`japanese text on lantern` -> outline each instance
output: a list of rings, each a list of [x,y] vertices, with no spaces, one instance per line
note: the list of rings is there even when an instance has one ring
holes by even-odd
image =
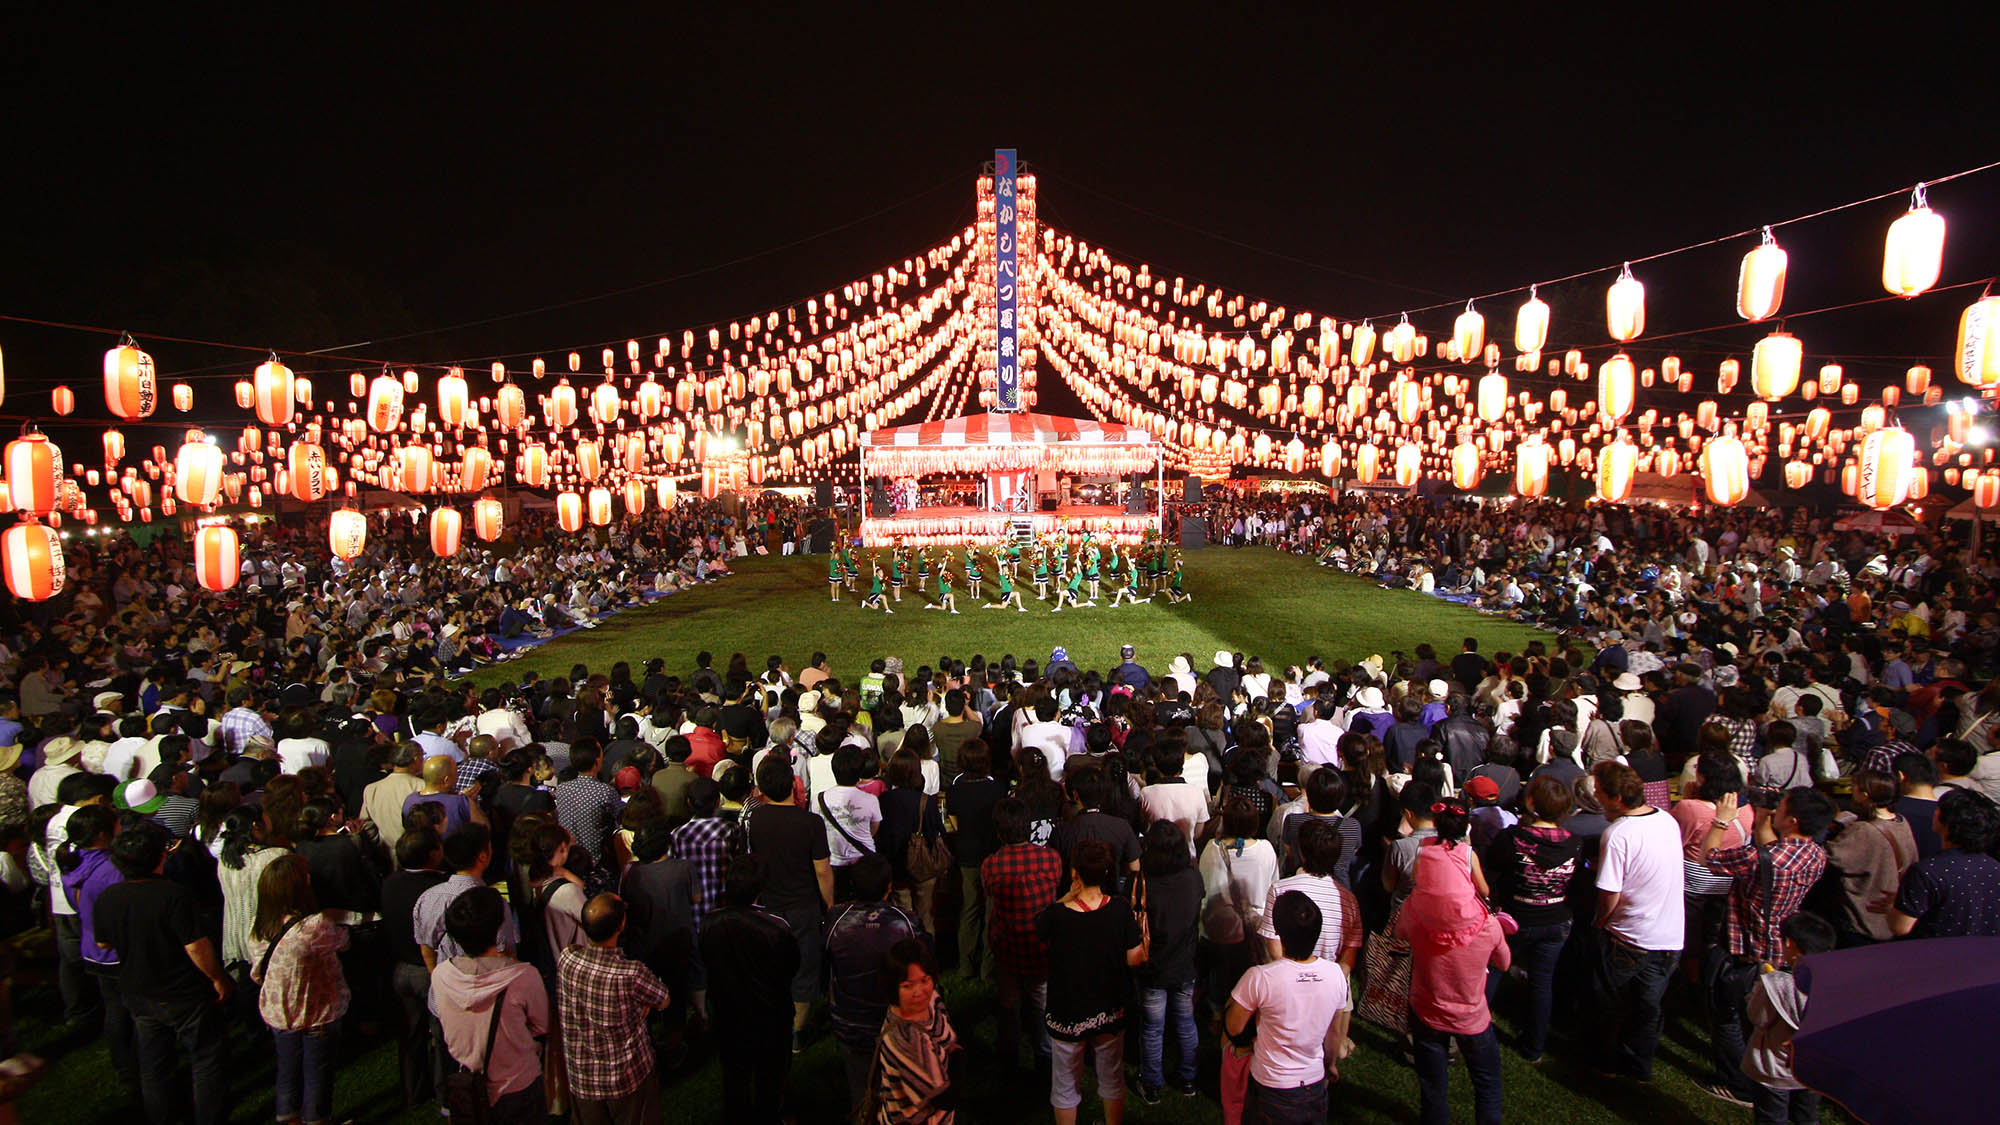
[[[996,337],[997,357],[994,410],[1008,412],[1020,410],[1020,378],[1016,316],[1020,282],[1018,260],[1018,218],[1016,184],[1016,152],[1012,149],[996,149],[994,158],[995,276]]]

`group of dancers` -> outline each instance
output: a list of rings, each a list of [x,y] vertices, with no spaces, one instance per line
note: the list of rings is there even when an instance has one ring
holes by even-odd
[[[1163,595],[1171,603],[1189,602],[1181,554],[1156,536],[1128,550],[1113,541],[1103,546],[1087,533],[1073,548],[1066,537],[1036,544],[1025,552],[1019,543],[1005,542],[987,548],[970,544],[958,549],[963,587],[984,610],[1012,608],[1026,613],[1023,588],[1031,584],[1039,601],[1054,601],[1053,611],[1094,607],[1108,590],[1110,608],[1145,603]],[[869,591],[860,597],[860,606],[893,614],[911,580],[919,596],[929,597],[928,588],[935,577],[937,594],[921,608],[958,613],[958,584],[953,573],[953,549],[940,547],[933,553],[903,545],[900,540],[885,554],[873,551],[865,559],[871,575]],[[842,590],[857,594],[863,560],[844,543],[831,554],[828,571],[832,602],[840,602]]]

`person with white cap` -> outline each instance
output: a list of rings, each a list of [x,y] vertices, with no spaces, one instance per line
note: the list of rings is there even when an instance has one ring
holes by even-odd
[[[1641,679],[1629,671],[1618,674],[1612,681],[1612,689],[1619,693],[1623,706],[1623,718],[1642,722],[1651,725],[1656,714],[1656,706],[1652,698],[1646,694]]]
[[[31,774],[27,783],[27,802],[30,810],[56,802],[57,790],[63,778],[81,772],[75,762],[84,744],[73,735],[64,733],[50,740],[41,747],[42,765]]]
[[[1212,666],[1205,678],[1225,707],[1231,706],[1237,689],[1241,682],[1241,676],[1235,656],[1227,650],[1217,650],[1212,659]]]

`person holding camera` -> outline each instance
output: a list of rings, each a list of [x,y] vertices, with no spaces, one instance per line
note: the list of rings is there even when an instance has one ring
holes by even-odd
[[[1716,1080],[1704,1090],[1722,1100],[1749,1107],[1759,1090],[1740,1070],[1746,1040],[1745,1003],[1765,964],[1789,968],[1781,928],[1785,920],[1798,913],[1808,892],[1825,870],[1827,855],[1817,840],[1831,825],[1838,810],[1830,798],[1814,789],[1802,786],[1787,790],[1751,789],[1745,795],[1755,810],[1753,842],[1730,848],[1719,847],[1738,811],[1738,794],[1725,792],[1716,802],[1716,818],[1703,839],[1700,858],[1710,871],[1732,878],[1725,924],[1725,942],[1706,950],[1703,972]]]

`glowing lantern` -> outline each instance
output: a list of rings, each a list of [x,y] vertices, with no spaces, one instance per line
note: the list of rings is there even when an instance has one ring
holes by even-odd
[[[124,436],[120,430],[107,430],[103,432],[102,438],[105,460],[107,467],[116,465],[123,457],[125,450]]]
[[[316,501],[325,497],[325,478],[326,460],[324,448],[314,443],[301,441],[292,444],[287,454],[287,466],[289,473],[290,495],[301,501],[310,502]]]
[[[595,388],[591,395],[590,406],[592,418],[601,425],[609,426],[616,421],[621,408],[619,390],[614,384],[608,380]]]
[[[1620,276],[1607,291],[1607,321],[1609,333],[1617,341],[1629,341],[1643,335],[1645,323],[1645,301],[1644,286],[1631,273],[1630,266],[1627,262],[1622,269]]]
[[[4,451],[5,473],[9,491],[9,504],[12,509],[32,517],[47,515],[55,510],[61,498],[61,450],[41,433],[29,433],[7,443]]]
[[[1422,388],[1417,382],[1406,380],[1398,388],[1396,398],[1398,419],[1405,424],[1414,423],[1423,416],[1423,405]]]
[[[1916,450],[1914,437],[1906,430],[1896,427],[1876,430],[1863,439],[1857,462],[1859,471],[1855,496],[1862,504],[1875,509],[1887,509],[1901,505],[1907,498]]]
[[[182,446],[176,456],[175,494],[182,502],[201,507],[212,506],[218,502],[226,469],[223,450],[204,441],[189,441]]]
[[[460,486],[465,491],[476,491],[484,487],[492,469],[492,455],[485,447],[473,446],[465,449],[461,465]]]
[[[1353,328],[1350,351],[1351,362],[1356,367],[1365,367],[1372,361],[1377,339],[1377,333],[1370,323],[1364,321],[1360,326]]]
[[[636,407],[640,418],[647,420],[657,417],[663,413],[665,402],[665,391],[661,385],[650,378],[640,385],[636,394]]]
[[[449,426],[459,426],[464,424],[469,398],[469,388],[467,382],[457,368],[452,368],[438,380],[437,389],[440,423]]]
[[[1769,227],[1764,227],[1761,244],[1746,254],[1740,266],[1737,300],[1737,315],[1748,321],[1761,321],[1773,315],[1781,305],[1789,256],[1776,242]]]
[[[526,396],[522,388],[514,384],[507,384],[500,387],[494,397],[494,416],[501,429],[508,430],[518,430],[526,424],[527,418]]]
[[[1983,388],[2000,384],[2000,297],[1985,296],[1966,307],[1961,317],[1954,354],[1957,375],[1961,382]]]
[[[183,383],[174,385],[171,389],[171,398],[176,411],[185,412],[191,409],[193,404],[193,392],[191,386]]]
[[[543,405],[544,418],[550,428],[560,430],[574,425],[577,417],[577,401],[575,388],[564,380],[551,390]]]
[[[1469,299],[1465,310],[1455,319],[1453,341],[1460,359],[1469,362],[1478,357],[1483,350],[1485,341],[1485,321],[1483,315],[1477,312]]]
[[[1395,478],[1398,484],[1406,487],[1414,485],[1421,478],[1422,460],[1422,448],[1416,442],[1404,442],[1398,448],[1395,460]]]
[[[330,514],[328,529],[330,549],[333,555],[344,560],[351,560],[359,556],[365,548],[368,534],[368,523],[366,515],[352,509],[341,509]]]
[[[1845,405],[1854,405],[1859,401],[1860,384],[1850,383],[1842,387],[1840,391],[1840,400]]]
[[[1599,369],[1598,382],[1598,407],[1606,426],[1617,425],[1633,409],[1636,393],[1636,376],[1630,356],[1620,353],[1607,360]]]
[[[434,460],[431,450],[425,446],[413,445],[397,449],[397,462],[400,472],[403,491],[427,491],[431,489]]]
[[[256,368],[252,378],[253,405],[258,419],[268,426],[282,426],[293,418],[296,387],[294,373],[274,355]]]
[[[1455,447],[1452,456],[1452,479],[1455,487],[1469,492],[1478,486],[1483,477],[1483,468],[1479,449],[1472,441],[1462,441]]]
[[[395,431],[402,417],[405,389],[399,381],[385,372],[374,379],[370,385],[367,406],[368,427],[378,433]]]
[[[672,509],[677,499],[677,483],[672,477],[660,477],[655,484],[655,497],[657,505],[663,509]]]
[[[442,558],[454,557],[460,549],[462,533],[462,514],[454,508],[440,508],[432,511],[429,523],[429,538],[431,547],[435,555]]]
[[[1546,344],[1550,317],[1550,307],[1538,297],[1536,289],[1531,286],[1530,295],[1517,312],[1514,342],[1517,351],[1525,353],[1539,353]]]
[[[1397,363],[1408,363],[1413,357],[1416,350],[1416,331],[1405,313],[1397,326],[1391,329],[1384,341],[1385,350]]]
[[[1759,397],[1775,402],[1796,390],[1799,381],[1803,355],[1802,342],[1791,334],[1781,331],[1771,333],[1755,345],[1752,358],[1752,389]]]
[[[1357,450],[1355,466],[1357,480],[1363,484],[1371,484],[1379,477],[1380,463],[1380,450],[1372,444],[1362,446]]]
[[[476,501],[473,506],[474,526],[475,534],[483,541],[492,541],[498,538],[502,532],[504,520],[504,505],[500,500],[486,496]]]
[[[597,442],[591,441],[582,441],[576,444],[575,454],[578,473],[585,481],[596,481],[602,473],[602,461]]]
[[[1799,489],[1804,487],[1810,482],[1812,475],[1812,468],[1810,464],[1800,461],[1791,461],[1785,465],[1785,479],[1788,486],[1793,489]]]
[[[1700,459],[1706,492],[1711,501],[1720,506],[1731,506],[1744,500],[1749,492],[1749,457],[1743,443],[1736,437],[1725,435],[1710,439],[1702,448]]]
[[[626,482],[623,489],[627,515],[633,517],[644,512],[646,501],[646,487],[643,481],[633,479]]]
[[[157,406],[157,374],[153,358],[147,353],[133,345],[127,336],[126,342],[107,351],[104,356],[103,366],[105,395],[108,408],[118,419],[133,420],[149,416]]]
[[[1973,496],[1976,506],[1983,509],[1989,509],[2000,505],[2000,472],[1990,470],[1979,473],[1973,484]]]
[[[75,405],[74,391],[67,386],[58,386],[53,389],[51,396],[53,412],[60,416],[66,416],[73,412]]]
[[[537,488],[543,487],[547,478],[547,452],[545,447],[538,444],[525,447],[521,452],[519,460],[518,475],[522,483],[530,487]]]
[[[1307,452],[1303,441],[1295,435],[1286,446],[1284,458],[1284,466],[1287,474],[1295,477],[1304,473],[1307,457]]]
[[[1507,377],[1497,372],[1490,372],[1480,379],[1477,392],[1477,412],[1482,421],[1496,424],[1506,413],[1510,392]]]
[[[53,529],[30,519],[0,532],[0,562],[4,562],[4,575],[7,588],[15,597],[25,601],[44,601],[60,593],[64,587],[66,570],[60,539]]]
[[[608,488],[597,487],[590,490],[588,500],[589,517],[592,524],[599,526],[609,525],[613,517],[612,494]]]
[[[1515,489],[1518,495],[1528,498],[1540,497],[1546,493],[1548,482],[1550,455],[1550,447],[1539,439],[1522,443],[1516,448]]]
[[[1917,365],[1910,367],[1906,373],[1906,389],[1911,395],[1918,396],[1925,395],[1931,386],[1931,370],[1928,366]]]
[[[1600,498],[1611,503],[1622,503],[1629,498],[1637,467],[1638,451],[1635,445],[1621,438],[1600,448],[1597,460],[1597,493]]]
[[[1921,183],[1913,190],[1909,210],[1891,225],[1884,243],[1883,286],[1891,294],[1907,298],[1921,294],[1933,286],[1939,277],[1945,230],[1945,221],[1928,207],[1924,187]]]
[[[560,527],[566,532],[578,532],[583,525],[583,497],[574,491],[563,491],[556,496],[558,521]]]
[[[236,585],[241,575],[240,545],[237,533],[227,526],[207,526],[199,529],[194,536],[194,562],[197,579],[202,587],[213,592],[224,592]]]

